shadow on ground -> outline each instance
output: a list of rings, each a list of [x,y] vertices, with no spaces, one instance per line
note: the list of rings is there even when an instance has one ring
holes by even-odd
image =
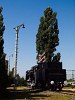
[[[32,90],[28,89],[30,90],[11,90],[6,92],[4,98],[3,96],[1,100],[4,99],[2,100],[6,100],[11,99],[9,100],[21,99],[32,100],[36,100],[34,99],[38,97],[39,98],[49,97],[48,96],[44,94],[40,94],[41,90]],[[0,98],[1,98],[1,97],[0,96]]]
[[[56,91],[54,92],[54,91],[53,92],[49,92],[50,91],[42,92],[42,90],[31,90],[31,89],[24,89],[24,90],[20,90],[20,89],[19,90],[16,90],[16,89],[8,89],[7,91],[0,94],[0,100],[16,100],[16,99],[25,99],[25,100],[39,100],[41,98],[43,100],[44,98],[46,98],[46,97],[50,97],[55,94],[54,93],[61,93],[62,94],[63,93],[63,94],[66,93],[66,94],[72,94],[73,95],[73,93],[75,93],[75,92],[69,90]],[[47,93],[49,93],[49,95]],[[53,94],[50,93],[53,93]],[[46,93],[46,92],[48,92]]]

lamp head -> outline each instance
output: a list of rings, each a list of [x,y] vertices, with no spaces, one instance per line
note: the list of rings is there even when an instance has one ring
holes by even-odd
[[[25,28],[24,24],[23,23],[22,28]]]

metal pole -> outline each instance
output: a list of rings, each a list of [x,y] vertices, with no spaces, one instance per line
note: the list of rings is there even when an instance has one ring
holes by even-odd
[[[8,75],[9,77],[10,69],[10,55],[8,58]]]
[[[24,25],[25,24],[22,24],[14,28],[16,32],[16,36],[15,47],[15,52],[14,65],[14,78],[16,78],[17,72],[17,62],[18,50],[18,34],[21,27],[24,28],[25,28]]]
[[[16,37],[15,48],[15,52],[14,65],[14,77],[16,77],[17,73],[17,57],[18,53],[17,55],[18,51],[18,31],[16,29]]]
[[[12,56],[13,58],[13,54],[12,54],[8,56],[7,55],[8,67],[8,77],[10,74],[10,57]]]
[[[74,82],[74,70],[72,70],[72,79]]]

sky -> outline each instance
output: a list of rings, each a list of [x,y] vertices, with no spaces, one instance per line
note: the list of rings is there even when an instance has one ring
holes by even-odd
[[[63,68],[69,70],[75,70],[75,35],[75,0],[0,0],[0,4],[3,8],[2,14],[3,14],[5,28],[4,35],[4,52],[6,53],[6,57],[7,59],[10,55],[10,68],[11,70],[14,66],[14,57],[15,43],[15,39],[16,33],[14,29],[13,28],[23,23],[25,25],[25,29],[21,28],[20,29],[19,33],[18,50],[18,58],[17,73],[19,73],[19,75],[25,77],[25,73],[27,69],[28,70],[33,66],[37,64],[36,61],[36,33],[37,33],[40,21],[40,17],[44,15],[43,13],[46,8],[50,6],[53,10],[55,12],[57,12],[58,25],[59,31],[59,45],[57,48],[57,52],[60,52],[61,54],[61,60],[63,64]],[[13,57],[11,56],[13,53]]]

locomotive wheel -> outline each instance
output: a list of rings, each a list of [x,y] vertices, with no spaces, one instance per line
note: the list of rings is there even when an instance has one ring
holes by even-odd
[[[62,89],[62,84],[59,84],[58,88],[60,92]]]
[[[51,91],[56,91],[57,89],[55,85],[52,85],[51,87]]]
[[[60,85],[59,90],[60,91],[62,91],[62,87]]]

